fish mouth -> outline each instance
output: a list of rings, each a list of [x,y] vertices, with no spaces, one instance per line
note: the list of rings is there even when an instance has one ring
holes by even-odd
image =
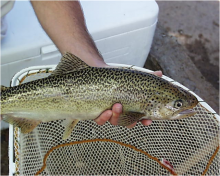
[[[188,109],[178,112],[178,114],[172,117],[171,116],[171,120],[180,119],[192,116],[196,114],[196,112],[192,109]]]
[[[195,114],[196,112],[192,109],[186,109],[188,110],[184,110],[178,113],[181,115],[190,114]]]

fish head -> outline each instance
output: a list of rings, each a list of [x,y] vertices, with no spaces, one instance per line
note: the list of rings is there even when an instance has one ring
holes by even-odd
[[[167,119],[171,120],[180,119],[192,116],[197,113],[193,110],[191,109],[195,106],[196,106],[197,99],[191,100],[181,99],[177,99],[168,103],[163,106],[162,105],[160,110],[159,108],[159,114],[160,114],[162,119]]]
[[[192,116],[197,113],[191,109],[196,106],[198,104],[198,100],[197,99],[194,95],[187,91],[177,86],[173,85],[167,89],[162,92],[157,92],[156,95],[158,102],[154,104],[154,106],[153,111],[151,115],[151,119],[158,120],[171,120],[180,119]]]

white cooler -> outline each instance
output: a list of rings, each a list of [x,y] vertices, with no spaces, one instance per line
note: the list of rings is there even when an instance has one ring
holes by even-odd
[[[158,11],[159,11],[157,3],[153,0],[151,1],[81,1],[88,29],[105,61],[109,63],[117,63],[133,65],[143,67],[150,49],[157,21]],[[14,7],[6,16],[6,21],[8,25],[8,30],[6,35],[1,42],[1,85],[9,86],[12,78],[16,73],[25,68],[32,66],[58,64],[61,58],[61,54],[47,35],[42,28],[37,19],[33,9],[29,1],[16,1]],[[5,125],[4,122],[2,127]]]
[[[156,24],[157,23],[158,7],[155,1],[83,1],[81,2],[85,16],[87,26],[99,50],[103,56],[106,62],[120,63],[134,65],[142,67],[144,64],[150,48]],[[13,10],[7,14],[6,18],[8,25],[8,29],[6,37],[2,41],[1,67],[2,71],[2,84],[8,86],[13,75],[22,69],[31,66],[39,65],[56,64],[59,62],[61,56],[57,49],[39,24],[32,7],[29,1],[16,1]]]

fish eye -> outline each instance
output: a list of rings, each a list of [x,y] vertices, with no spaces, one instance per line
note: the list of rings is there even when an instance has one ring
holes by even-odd
[[[175,108],[179,108],[182,107],[183,103],[182,100],[177,100],[176,102],[175,100],[174,106]]]

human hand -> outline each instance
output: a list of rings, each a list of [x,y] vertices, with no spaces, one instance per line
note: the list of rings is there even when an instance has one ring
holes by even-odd
[[[122,105],[118,103],[117,103],[113,105],[112,110],[107,110],[102,113],[99,117],[95,119],[95,121],[98,125],[102,125],[104,124],[108,121],[113,125],[117,125],[118,123],[119,116],[121,115],[122,111]],[[151,124],[152,122],[152,120],[148,120],[144,119],[145,120],[141,120],[142,124],[146,126]],[[162,72],[160,71],[154,71],[156,72],[151,73],[160,77],[162,76]],[[126,127],[128,128],[133,128],[136,124],[138,122],[136,122],[132,124],[128,126]]]

